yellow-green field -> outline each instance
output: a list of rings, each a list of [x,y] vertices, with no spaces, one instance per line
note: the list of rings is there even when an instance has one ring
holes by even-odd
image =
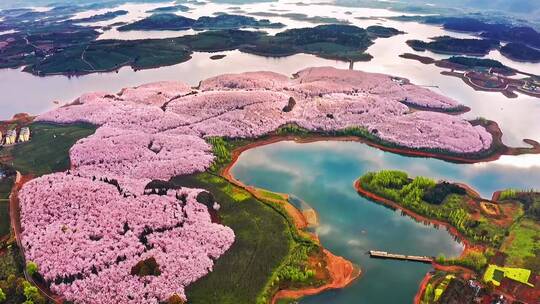
[[[483,278],[485,282],[490,282],[496,286],[500,286],[501,280],[505,277],[518,282],[534,287],[535,286],[528,282],[531,274],[531,270],[521,268],[503,267],[491,264],[487,268]]]

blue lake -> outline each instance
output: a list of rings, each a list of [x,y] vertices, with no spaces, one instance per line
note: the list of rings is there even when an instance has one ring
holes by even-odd
[[[388,208],[365,199],[357,194],[353,187],[353,181],[366,172],[384,169],[398,169],[406,171],[411,175],[424,175],[469,184],[486,197],[491,197],[492,192],[509,187],[534,188],[534,183],[540,181],[539,167],[527,165],[527,157],[470,165],[460,165],[432,159],[406,157],[386,152],[355,142],[324,141],[306,144],[285,141],[248,150],[241,155],[232,170],[234,176],[246,184],[294,195],[305,201],[318,212],[320,221],[317,231],[323,245],[335,254],[345,257],[361,267],[363,276],[347,288],[301,299],[300,303],[357,303],[364,304],[387,303],[411,303],[419,284],[426,272],[430,271],[430,265],[408,262],[372,259],[365,253],[369,250],[381,250],[398,253],[436,256],[441,253],[450,256],[459,255],[463,248],[445,229],[419,223],[409,217]]]

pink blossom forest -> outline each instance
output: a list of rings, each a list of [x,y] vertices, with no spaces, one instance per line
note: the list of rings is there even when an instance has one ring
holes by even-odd
[[[461,106],[455,101],[408,82],[401,83],[386,75],[323,67],[303,69],[293,77],[267,72],[222,75],[202,81],[197,89],[175,82],[160,82],[122,90],[119,94],[101,93],[85,94],[72,103],[39,116],[36,121],[64,124],[86,122],[99,126],[95,134],[76,143],[70,150],[71,170],[44,176],[28,182],[20,192],[23,245],[26,259],[36,262],[53,291],[76,303],[134,303],[133,295],[143,303],[159,303],[176,294],[185,300],[184,288],[213,270],[213,262],[226,252],[234,242],[234,232],[229,228],[211,221],[207,207],[196,200],[197,194],[205,190],[183,188],[169,191],[166,195],[145,194],[145,186],[154,179],[167,180],[174,176],[206,171],[214,160],[212,148],[204,139],[215,136],[234,138],[256,138],[269,133],[286,124],[294,124],[312,131],[335,131],[351,127],[365,128],[380,138],[404,147],[424,149],[438,149],[461,154],[476,153],[490,149],[492,136],[482,126],[473,126],[460,116],[431,111],[413,110],[403,103],[420,106],[424,109],[451,110]],[[129,273],[138,262],[154,257],[159,266],[160,276],[137,276]]]

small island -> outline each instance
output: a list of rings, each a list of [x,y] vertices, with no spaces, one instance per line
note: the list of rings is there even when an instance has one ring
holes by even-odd
[[[490,50],[499,48],[499,41],[495,40],[481,39],[463,39],[446,36],[437,37],[431,38],[431,41],[426,42],[418,40],[408,40],[406,43],[412,48],[417,51],[423,51],[428,50],[436,53],[447,54],[456,54],[476,56],[485,56]]]
[[[475,33],[482,42],[471,42],[470,39],[455,39],[451,42],[460,44],[459,48],[452,47],[448,45],[437,43],[429,43],[418,41],[411,41],[409,45],[415,49],[420,50],[426,48],[436,52],[456,54],[481,55],[493,48],[486,45],[489,41],[497,41],[508,42],[500,50],[501,54],[506,57],[515,61],[532,62],[540,62],[540,33],[530,26],[513,24],[504,22],[487,22],[481,19],[477,16],[456,17],[440,16],[401,16],[397,17],[390,17],[390,19],[405,21],[413,21],[441,25],[445,29],[452,31]]]
[[[283,23],[271,23],[268,19],[256,20],[256,18],[239,15],[220,14],[216,16],[204,16],[197,19],[193,19],[171,13],[158,13],[132,23],[122,26],[118,28],[119,31],[142,30],[183,30],[192,28],[198,30],[202,30],[233,29],[237,29],[250,27],[255,28],[281,28],[285,26]]]
[[[509,43],[501,47],[500,51],[504,56],[516,61],[531,62],[540,62],[540,50],[529,47],[527,45],[519,43]]]
[[[95,22],[106,21],[111,20],[119,16],[122,16],[128,14],[128,11],[124,10],[116,10],[118,11],[113,11],[95,15],[86,18],[74,19],[70,20],[75,23],[90,23]]]
[[[210,56],[210,59],[213,60],[219,60],[224,58],[227,56],[224,54],[216,54],[218,55],[214,55]]]
[[[297,21],[301,21],[319,24],[321,23],[326,24],[350,24],[350,22],[346,20],[342,20],[332,17],[311,16],[301,13],[286,13],[264,12],[255,12],[253,13],[247,13],[250,15],[264,17],[282,17]]]
[[[404,34],[405,34],[405,32],[398,30],[394,28],[376,25],[374,26],[368,26],[366,29],[368,33],[376,37],[383,38],[389,38],[397,35]]]
[[[180,11],[181,12],[186,12],[190,10],[191,9],[187,6],[180,4],[175,5],[162,7],[160,7],[147,11],[147,13],[152,13],[150,14],[159,13],[172,13]]]
[[[365,174],[356,181],[355,186],[359,194],[378,203],[400,210],[419,221],[444,226],[465,244],[465,250],[459,258],[448,258],[441,256],[431,259],[435,271],[427,274],[413,303],[426,304],[444,302],[456,297],[465,304],[476,298],[490,299],[496,294],[511,294],[514,299],[527,303],[535,302],[540,295],[540,291],[537,287],[540,282],[540,258],[537,240],[540,236],[540,192],[509,190],[495,193],[492,199],[481,198],[476,192],[465,185],[441,181],[436,181],[422,176],[411,178],[405,172],[384,170]]]

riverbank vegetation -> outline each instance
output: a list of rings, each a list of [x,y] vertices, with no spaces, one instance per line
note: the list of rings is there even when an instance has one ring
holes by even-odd
[[[289,288],[299,288],[324,283],[315,277],[315,271],[308,261],[309,256],[320,254],[321,248],[312,240],[304,235],[299,234],[292,220],[280,204],[270,200],[261,201],[245,190],[233,185],[221,177],[207,173],[188,176],[180,176],[170,179],[176,186],[202,188],[209,190],[221,206],[219,213],[219,222],[234,230],[236,237],[235,242],[225,255],[216,261],[213,271],[187,288],[186,293],[188,298],[195,303],[267,303],[278,289]]]
[[[540,267],[540,248],[537,243],[540,238],[537,208],[540,204],[540,193],[533,191],[504,190],[494,197],[495,201],[484,200],[473,191],[464,186],[443,181],[438,182],[422,176],[411,178],[405,172],[384,170],[376,172],[369,172],[359,178],[357,188],[360,194],[379,202],[412,211],[412,216],[419,216],[435,223],[446,223],[458,235],[465,238],[466,248],[463,254],[456,258],[436,257],[436,268],[445,273],[452,273],[459,277],[458,281],[464,279],[468,280],[475,277],[482,278],[483,283],[468,284],[466,288],[474,291],[480,285],[493,286],[492,282],[497,282],[496,287],[502,291],[514,294],[517,299],[527,301],[536,297],[537,293],[533,292],[535,279]],[[424,286],[421,303],[435,303],[444,291],[448,297],[457,290],[443,291],[434,294],[433,288],[443,280],[439,277],[433,275]],[[498,273],[496,269],[508,270],[508,273],[494,277],[494,273]],[[508,283],[500,284],[504,277],[508,278]],[[472,293],[474,298],[478,291]]]
[[[377,172],[370,172],[362,176],[359,181],[362,188],[395,202],[406,208],[426,217],[448,223],[472,241],[484,243],[498,248],[504,236],[504,231],[492,224],[483,215],[473,218],[469,212],[468,201],[472,199],[463,188],[448,183],[440,182],[424,177],[409,178],[405,172],[384,170]]]
[[[487,54],[490,50],[498,48],[500,44],[498,40],[478,39],[467,39],[455,38],[448,36],[432,37],[430,41],[426,42],[418,40],[408,40],[406,43],[415,50],[420,51],[429,50],[436,53],[472,55],[482,56]]]

